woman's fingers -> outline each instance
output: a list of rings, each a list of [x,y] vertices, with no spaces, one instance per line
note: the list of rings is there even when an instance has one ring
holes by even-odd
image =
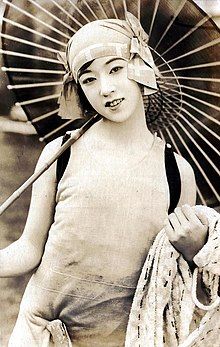
[[[206,217],[203,213],[196,212],[194,208],[193,208],[188,205],[184,205],[184,206],[176,208],[173,213],[169,215],[164,227],[167,235],[170,241],[177,250],[182,253],[186,260],[192,260],[194,256],[203,246],[206,241],[208,226],[208,221]]]
[[[166,224],[166,231],[170,240],[170,241],[174,241],[178,240],[182,235],[183,237],[185,233],[189,231],[189,224],[188,220],[180,207],[176,207],[178,208],[175,208],[174,212],[169,215]]]
[[[208,219],[205,214],[199,211],[198,213],[197,211],[197,216],[201,222],[204,226],[208,226],[209,224]]]
[[[184,213],[183,212],[182,208],[180,207],[176,207],[174,211],[174,213],[176,216],[179,222],[180,226],[186,226],[188,222],[188,220]]]
[[[200,221],[197,216],[194,209],[190,206],[186,204],[181,207],[182,212],[186,218],[189,222],[196,223],[200,222]]]
[[[180,223],[178,218],[176,214],[175,213],[171,213],[168,217],[170,223],[172,227],[172,228],[177,230],[180,226]]]
[[[180,221],[176,213],[174,212],[169,215],[167,220],[165,224],[165,230],[168,237],[171,242],[174,242],[178,240],[182,235],[182,229]],[[180,215],[180,212],[179,213]]]
[[[196,212],[195,209],[194,209],[188,205],[183,205],[181,209],[185,216],[190,222],[194,222],[195,223],[200,224],[200,223],[205,226],[208,226],[208,220],[206,216],[203,212],[200,211]]]

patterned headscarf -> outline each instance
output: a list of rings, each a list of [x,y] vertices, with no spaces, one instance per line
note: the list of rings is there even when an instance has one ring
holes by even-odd
[[[62,117],[73,118],[67,110],[68,108],[67,102],[77,102],[80,107],[76,93],[76,85],[78,82],[78,73],[80,69],[84,64],[97,58],[108,56],[115,56],[126,59],[128,63],[127,68],[127,77],[144,86],[144,94],[149,95],[157,91],[156,76],[156,68],[148,44],[148,37],[137,18],[127,11],[125,15],[126,20],[112,19],[98,20],[88,23],[76,32],[69,41],[65,53],[60,53],[59,58],[65,66],[66,72],[63,82],[64,86],[59,100],[60,106],[60,113]]]

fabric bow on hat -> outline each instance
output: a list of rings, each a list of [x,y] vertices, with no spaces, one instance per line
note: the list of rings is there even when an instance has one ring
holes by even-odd
[[[73,75],[69,67],[69,65],[66,57],[66,53],[64,52],[58,52],[57,55],[58,60],[62,63],[65,69],[65,73],[63,79],[63,84],[65,84],[74,80]]]
[[[62,64],[63,64],[65,69],[65,73],[63,79],[63,87],[60,94],[58,101],[59,107],[59,112],[58,114],[64,119],[73,119],[82,118],[84,113],[84,111],[82,108],[77,91],[77,87],[72,73],[69,67],[65,52],[58,52],[57,57]]]
[[[137,54],[143,59],[145,63],[149,65],[152,68],[154,68],[154,63],[150,50],[148,46],[148,41],[149,37],[148,36],[141,26],[140,23],[136,17],[132,14],[126,11],[125,16],[126,20],[130,27],[134,36],[131,39],[131,44],[130,53]]]
[[[132,13],[126,12],[125,15],[126,21],[129,27],[131,36],[130,51],[131,56],[128,65],[128,78],[132,79],[144,86],[144,95],[149,95],[156,92],[158,88],[155,75],[158,75],[153,59],[152,55],[148,46],[148,36],[142,27],[139,21]]]

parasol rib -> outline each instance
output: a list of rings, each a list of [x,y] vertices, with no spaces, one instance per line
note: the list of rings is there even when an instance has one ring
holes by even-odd
[[[168,108],[167,106],[163,112],[163,114],[166,114],[164,115],[168,114],[168,115],[167,119],[169,120],[175,116],[173,115],[176,115],[175,118],[181,114],[179,113],[183,110],[182,109],[181,107],[175,107],[169,106]],[[173,112],[170,112],[171,111]]]
[[[66,44],[47,35],[37,31],[17,22],[15,22],[9,19],[5,18],[2,19],[2,20],[7,23],[12,25],[12,26],[20,28],[24,30],[32,33],[36,35],[44,38],[50,41],[58,44],[64,47],[66,47]]]
[[[175,149],[178,154],[181,155],[181,153],[177,145],[175,139],[174,141],[173,137],[170,132],[168,128],[165,129],[165,128],[162,130],[166,130],[167,134],[168,134],[169,138],[171,141],[171,142]]]
[[[114,4],[112,0],[109,0],[112,10],[116,19],[118,19],[118,17]]]
[[[204,94],[213,96],[217,97],[220,97],[220,94],[218,93],[213,92],[203,89],[195,88],[185,85],[181,84],[177,85],[182,88],[184,88],[194,91],[202,93],[206,93]],[[168,82],[166,82],[167,85],[176,86],[176,84]]]
[[[102,5],[99,0],[96,0],[96,2],[97,2],[99,6],[101,11],[106,19],[108,19],[108,17]]]
[[[204,116],[208,119],[217,124],[220,125],[220,121],[219,121],[206,113],[203,111],[192,105],[186,101],[184,99],[183,103],[190,107]],[[201,124],[203,127],[207,128],[207,130],[209,129],[209,131],[211,131],[206,125],[201,122],[200,126]],[[212,133],[213,136],[217,136],[217,134],[213,132]],[[197,121],[199,122],[198,119]]]
[[[137,5],[138,9],[137,14],[138,19],[140,22],[141,10],[141,0],[137,0]]]
[[[59,94],[51,94],[53,95],[49,95],[42,97],[34,99],[32,99],[20,102],[16,102],[15,105],[18,106],[22,106],[31,104],[39,102],[57,98],[61,95]]]
[[[32,55],[30,55],[22,53],[11,51],[4,50],[0,49],[0,54],[5,54],[9,55],[16,56],[24,58],[39,60],[42,60],[43,61],[55,63],[61,65],[61,62],[58,60],[48,58]]]
[[[154,8],[153,15],[151,21],[150,27],[148,35],[149,37],[149,41],[150,39],[150,38],[152,31],[156,16],[160,1],[161,0],[156,0]]]
[[[161,58],[163,56],[178,44],[188,37],[189,36],[194,32],[207,21],[210,19],[210,16],[206,15],[208,16],[205,17],[200,21],[184,35],[172,45],[166,50],[160,54]],[[156,61],[158,58],[155,59],[155,60]],[[157,45],[155,48],[156,49]]]
[[[171,66],[170,66],[168,62],[167,63],[163,57],[160,58],[164,61],[164,62],[169,68],[169,70],[170,68],[169,73],[172,72],[173,76],[176,77],[176,81],[179,86],[179,82],[177,77]],[[150,47],[151,50],[154,51],[157,55],[157,53],[154,49]],[[164,83],[163,81],[161,84]]]
[[[57,82],[51,82],[35,83],[26,84],[12,85],[8,85],[7,88],[11,90],[12,89],[19,89],[28,88],[43,87],[50,86],[61,85],[64,83],[61,81]]]
[[[58,50],[56,50],[47,46],[45,46],[35,43],[32,41],[25,40],[18,37],[5,34],[4,34],[0,32],[0,37],[2,37],[9,40],[16,42],[23,43],[24,45],[28,45],[34,47],[45,50],[49,52],[56,53],[61,52]]]
[[[158,131],[157,131],[160,136],[165,143],[167,143],[167,142],[163,134],[160,130],[159,128]]]
[[[41,73],[51,74],[55,74],[64,75],[65,73],[65,71],[61,70],[51,70],[35,69],[22,68],[6,67],[4,66],[0,69],[5,72],[18,72],[33,73],[37,73],[43,74]]]
[[[154,48],[154,49],[158,49],[157,48],[160,44],[166,35],[168,31],[172,25],[178,15],[182,9],[185,4],[187,0],[182,0],[182,1],[174,14],[171,18],[172,18],[170,22],[167,26],[165,30],[160,38],[160,39]]]
[[[195,100],[203,104],[215,109],[215,110],[220,111],[220,107],[217,106],[213,104],[207,102],[201,99],[194,97],[191,95],[187,93],[183,92],[182,91],[182,95],[183,95],[190,98]]]
[[[218,149],[214,146],[207,140],[205,136],[204,136],[195,128],[193,124],[188,121],[188,119],[181,114],[178,116],[183,119],[189,126],[192,129],[198,134],[200,138],[202,138],[204,142],[206,142],[207,145],[211,147],[213,151],[215,151],[218,156],[219,154],[219,153]],[[190,116],[192,115],[187,111],[188,110],[183,109],[183,112]]]
[[[174,95],[164,91],[163,94],[163,98],[167,100],[166,104],[167,103],[172,105],[170,106],[172,106],[174,102],[173,103]],[[181,108],[180,104],[181,105],[182,105],[181,100],[177,97],[175,97],[176,100],[180,102],[179,108]],[[165,96],[166,95],[168,96]]]
[[[72,2],[74,1],[69,0],[68,1],[71,5],[72,6],[73,6],[76,11],[88,22],[90,22],[90,21],[86,15],[77,7],[79,6],[77,6]],[[74,17],[72,17],[72,16],[68,14],[68,16],[72,19],[74,19]]]
[[[89,10],[96,20],[98,20],[99,19],[95,13],[87,2],[87,0],[82,0],[82,3],[86,4],[85,5]]]
[[[178,79],[182,79],[196,81],[201,81],[214,82],[219,83],[220,81],[220,79],[218,78],[210,78],[196,77],[192,77],[178,76]],[[166,76],[168,77],[162,76],[161,75],[160,79],[164,80],[171,79],[175,79],[176,81],[176,77],[172,76]]]
[[[207,206],[207,204],[204,197],[201,192],[197,184],[196,189],[198,194],[201,201],[204,206]]]
[[[165,111],[166,114],[168,112],[171,116],[172,114],[173,113],[169,111],[172,110],[170,111],[174,110],[175,111],[175,115],[177,110],[180,111],[182,111],[182,106],[177,104],[178,103],[173,102],[173,100],[170,100],[170,98],[165,96],[164,94],[163,96],[164,100],[166,100],[166,103],[163,104],[163,110],[162,115]],[[172,97],[172,95],[168,94],[171,98]],[[176,100],[177,98],[179,102],[179,100],[177,97]]]
[[[70,119],[72,120],[69,120],[65,123],[61,125],[52,131],[47,134],[43,137],[42,137],[38,139],[42,142],[58,132],[62,129],[66,127],[70,124],[74,122],[74,119]]]
[[[195,164],[200,171],[203,176],[205,179],[210,188],[219,202],[220,198],[217,192],[210,181],[203,169],[193,154],[190,150],[189,148],[182,137],[179,133],[176,128],[172,123],[171,126],[175,132],[176,134],[179,138],[181,142],[186,149],[190,155]]]
[[[67,12],[69,11],[67,11],[60,5],[55,1],[54,0],[50,0],[53,4],[59,8],[67,17],[71,18],[72,21],[80,27],[84,26],[83,25],[83,24],[76,19]],[[70,31],[76,32],[76,30],[72,28],[72,30]]]
[[[67,35],[61,31],[50,25],[41,20],[35,16],[32,15],[28,12],[24,10],[23,10],[10,2],[6,0],[3,0],[4,3],[13,8],[19,12],[34,20],[50,29],[50,30],[54,31],[64,37],[68,39],[70,39],[70,37],[71,36]]]
[[[32,124],[34,124],[44,119],[48,118],[53,115],[57,113],[58,113],[59,109],[60,108],[58,108],[54,110],[46,113],[42,115],[36,117],[29,122]]]
[[[218,44],[219,42],[220,44],[220,38],[216,38],[218,39],[212,40],[212,41],[200,46],[195,49],[192,50],[186,53],[169,60],[166,62],[169,63],[170,63],[183,58],[184,57],[185,57],[198,52],[205,49],[213,46]],[[158,68],[163,66],[167,63],[164,63],[162,64],[157,66]]]
[[[182,156],[182,155],[177,146],[175,141],[168,128],[164,129],[166,128],[162,129],[165,130],[168,135],[168,136],[170,139],[178,154]],[[206,206],[207,204],[204,197],[203,196],[198,186],[198,185],[196,186],[197,192],[198,194],[202,203]]]
[[[172,72],[177,71],[182,71],[192,69],[208,67],[213,67],[213,66],[215,67],[220,65],[220,62],[218,61],[214,62],[213,62],[197,65],[193,65],[185,67],[177,68],[173,68],[172,67]],[[170,73],[171,71],[169,70],[160,70],[160,72],[163,76],[164,73]]]
[[[181,108],[178,104],[177,107],[172,107],[173,103],[172,101],[169,101],[169,103],[172,103],[171,107],[168,103],[164,104],[163,105],[163,111],[160,116],[161,117],[157,120],[157,124],[162,124],[160,125],[164,126],[164,120],[168,122],[166,123],[169,124],[170,119],[174,119],[175,121],[176,116],[173,115],[177,113],[177,111],[181,111]],[[165,96],[164,99],[167,99]],[[171,110],[172,112],[169,111]],[[168,113],[168,117],[167,115]],[[174,111],[176,112],[173,112]]]
[[[203,155],[206,159],[216,172],[219,176],[220,172],[219,170],[216,166],[210,159],[209,157],[199,145],[191,135],[181,122],[177,119],[176,118],[176,122],[182,129],[188,137],[195,145],[197,148]],[[182,117],[183,119],[185,118],[183,117]],[[191,127],[192,129],[194,128],[192,127]]]
[[[208,119],[214,122],[218,125],[220,125],[220,121],[210,116],[203,111],[199,109],[191,104],[184,100],[183,99],[183,104],[187,105],[188,106],[196,111],[200,113]],[[214,132],[209,128],[202,122],[195,117],[190,113],[189,112],[190,117],[194,119],[197,123],[208,131],[211,135],[215,137],[219,140],[220,140],[220,137]],[[176,99],[178,101],[180,100],[176,97],[172,95],[172,98]],[[166,92],[163,93],[170,95]],[[185,110],[183,107],[182,110]],[[166,96],[165,98],[167,99]]]
[[[47,10],[42,6],[39,4],[34,0],[26,0],[28,1],[33,5],[35,6],[41,10],[45,13],[50,17],[54,19],[54,20],[58,22],[66,28],[73,32],[74,33],[77,31],[75,30],[70,26],[63,21],[59,18],[51,13],[51,12]]]
[[[220,111],[220,107],[217,106],[213,104],[207,102],[201,99],[195,97],[190,94],[183,92],[175,91],[177,90],[173,89],[166,88],[167,89],[171,91],[173,91],[177,93],[181,96],[185,96],[197,101],[201,103],[214,109],[218,111]],[[166,87],[162,86],[162,88],[164,88]]]
[[[121,1],[123,2],[124,12],[125,14],[127,11],[127,7],[126,0]]]

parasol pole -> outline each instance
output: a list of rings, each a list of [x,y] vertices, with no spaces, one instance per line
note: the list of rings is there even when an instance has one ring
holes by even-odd
[[[100,119],[100,115],[96,114],[96,115],[90,118],[81,128],[77,129],[72,133],[70,137],[59,149],[51,158],[47,163],[43,165],[40,169],[33,174],[14,192],[0,207],[0,215],[16,200],[20,197],[23,192],[30,186],[49,168],[60,156],[63,152],[80,138],[90,127]]]

